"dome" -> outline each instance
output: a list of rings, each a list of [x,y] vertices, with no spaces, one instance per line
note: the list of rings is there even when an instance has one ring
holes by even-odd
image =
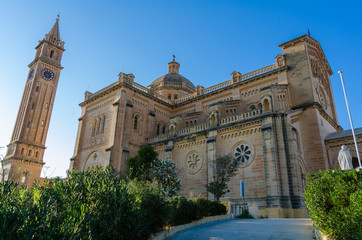
[[[180,64],[176,62],[175,63],[175,58],[172,62],[168,63],[168,74],[165,75],[158,78],[151,83],[150,87],[156,89],[154,90],[165,89],[175,89],[181,90],[181,89],[189,93],[191,93],[195,91],[195,87],[193,83],[191,81],[179,74],[179,70]]]
[[[191,81],[179,74],[171,73],[172,74],[167,74],[158,78],[151,83],[151,86],[155,86],[156,88],[160,86],[168,86],[173,87],[171,86],[178,87],[183,87],[183,84],[181,83],[185,83],[184,86],[190,88],[194,90],[195,88],[194,84]]]

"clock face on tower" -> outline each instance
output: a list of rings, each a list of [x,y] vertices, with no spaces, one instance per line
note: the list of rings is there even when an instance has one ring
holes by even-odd
[[[54,77],[54,75],[53,71],[49,70],[51,69],[44,68],[41,73],[42,78],[49,81],[50,79],[51,81]]]
[[[29,80],[31,80],[33,77],[34,73],[34,69],[33,68],[29,74],[28,79]]]

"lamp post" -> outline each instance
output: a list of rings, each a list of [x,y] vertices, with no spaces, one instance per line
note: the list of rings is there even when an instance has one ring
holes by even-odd
[[[338,71],[338,72],[340,75],[342,86],[344,94],[346,105],[350,122],[352,133],[354,141],[356,151],[360,168],[362,167],[361,165],[361,161],[358,148],[356,137],[354,131],[353,123],[352,122],[352,118],[350,112],[349,106],[345,89],[344,84],[342,73],[342,71]]]

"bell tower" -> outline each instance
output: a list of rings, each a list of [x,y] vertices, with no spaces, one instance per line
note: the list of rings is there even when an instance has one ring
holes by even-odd
[[[61,64],[62,55],[64,51],[64,42],[60,40],[59,23],[59,14],[55,23],[51,29],[39,43],[36,47],[36,52],[34,60],[28,65],[29,69],[21,102],[13,131],[10,144],[8,146],[6,156],[3,165],[2,173],[4,176],[4,180],[17,180],[24,185],[32,185],[35,179],[39,179],[42,167],[44,164],[43,159],[45,148],[45,144],[51,116],[60,73],[63,68]]]

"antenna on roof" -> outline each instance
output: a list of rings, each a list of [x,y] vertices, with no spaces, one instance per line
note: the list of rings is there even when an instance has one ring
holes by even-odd
[[[309,28],[308,31],[308,36],[311,37]]]

